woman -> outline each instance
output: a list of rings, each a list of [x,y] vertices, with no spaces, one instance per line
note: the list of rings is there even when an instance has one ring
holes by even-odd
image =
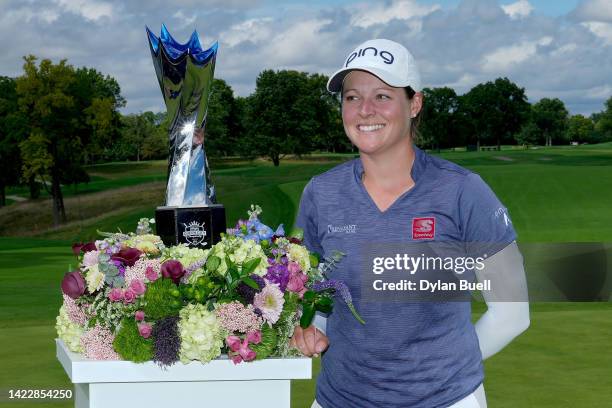
[[[367,324],[361,326],[339,302],[329,317],[306,329],[296,328],[292,342],[307,356],[323,354],[314,407],[424,407],[485,408],[482,360],[499,351],[530,324],[522,259],[515,242],[516,236],[505,208],[479,176],[450,162],[430,156],[413,145],[417,118],[423,103],[419,72],[412,56],[401,44],[379,38],[359,45],[347,58],[344,65],[329,80],[327,90],[341,94],[343,124],[348,137],[359,150],[360,157],[313,178],[304,189],[296,225],[304,230],[304,242],[313,251],[326,255],[337,249],[347,254],[331,276],[346,282],[354,296],[354,303]],[[438,301],[386,301],[380,294],[370,295],[364,286],[370,260],[366,248],[373,243],[430,244],[440,242],[461,243],[468,253],[482,257],[484,267],[475,271],[479,281],[490,281],[491,290],[482,293],[489,308],[474,326],[471,322],[470,302]]]

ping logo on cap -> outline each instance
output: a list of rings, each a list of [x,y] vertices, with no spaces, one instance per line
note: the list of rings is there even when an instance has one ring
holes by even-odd
[[[365,57],[367,52],[371,49],[370,53],[373,57],[377,56],[381,58],[385,64],[393,64],[395,59],[392,53],[388,51],[382,50],[379,51],[376,47],[367,47],[362,49],[357,50],[350,54],[346,61],[345,66],[346,67],[354,60],[359,57]]]

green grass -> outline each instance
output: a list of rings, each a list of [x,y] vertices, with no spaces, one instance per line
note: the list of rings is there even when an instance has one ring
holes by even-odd
[[[71,384],[55,357],[53,338],[55,317],[61,302],[59,284],[63,275],[75,261],[70,249],[71,242],[96,237],[96,230],[132,230],[140,217],[151,217],[163,198],[166,162],[115,163],[89,167],[93,181],[78,189],[79,195],[67,192],[70,224],[58,229],[50,228],[48,201],[40,200],[34,203],[14,203],[0,211],[0,234],[15,236],[0,238],[0,371],[0,404],[12,407],[46,406],[71,407],[72,402],[7,402],[6,393],[9,388],[70,388]],[[441,156],[480,173],[508,207],[522,244],[549,242],[599,241],[612,243],[612,143],[601,145],[522,150],[516,149],[488,152],[443,152]],[[490,407],[595,407],[612,406],[612,389],[609,384],[612,355],[609,351],[612,337],[612,303],[532,303],[531,327],[503,351],[485,362],[487,399]],[[303,186],[310,178],[354,156],[321,154],[283,162],[278,169],[266,162],[232,160],[212,166],[219,199],[225,206],[229,225],[245,215],[250,203],[261,204],[264,210],[263,221],[273,226],[284,223],[287,231],[292,226]],[[292,382],[292,407],[309,407],[314,397],[314,379]],[[486,309],[482,304],[474,303],[474,320]],[[313,359],[314,376],[319,371],[319,359]]]

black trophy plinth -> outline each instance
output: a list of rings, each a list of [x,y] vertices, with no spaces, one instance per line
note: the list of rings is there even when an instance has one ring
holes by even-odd
[[[157,233],[161,238],[166,246],[171,246],[183,243],[192,247],[209,248],[216,243],[220,241],[220,234],[226,231],[225,210],[223,204],[215,204],[207,206],[191,206],[179,207],[163,206],[157,207],[155,214],[156,228]]]

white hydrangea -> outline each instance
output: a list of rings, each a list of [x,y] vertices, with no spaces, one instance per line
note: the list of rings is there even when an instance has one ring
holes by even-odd
[[[72,321],[69,317],[66,307],[63,304],[60,309],[59,314],[56,319],[56,326],[55,326],[58,337],[64,342],[70,351],[77,353],[83,353],[84,350],[81,344],[81,337],[85,332],[85,328],[82,326]]]
[[[196,262],[204,260],[209,256],[210,249],[192,248],[184,244],[179,244],[179,245],[169,248],[167,254],[168,258],[179,260],[185,268],[189,267],[191,265]]]
[[[179,333],[181,340],[181,345],[179,353],[179,358],[183,363],[187,363],[192,360],[198,360],[202,362],[208,362],[220,355],[224,343],[224,339],[227,333],[221,327],[214,312],[208,311],[204,305],[198,304],[189,304],[179,312],[180,319],[178,325]]]
[[[105,278],[105,274],[99,270],[99,265],[97,264],[90,267],[86,268],[86,274],[85,279],[87,284],[87,288],[90,293],[92,293],[102,288],[104,284]]]
[[[306,272],[310,270],[310,255],[308,251],[305,247],[295,244],[291,243],[288,247],[288,257],[290,261],[294,261],[298,263],[303,272],[307,273]]]

